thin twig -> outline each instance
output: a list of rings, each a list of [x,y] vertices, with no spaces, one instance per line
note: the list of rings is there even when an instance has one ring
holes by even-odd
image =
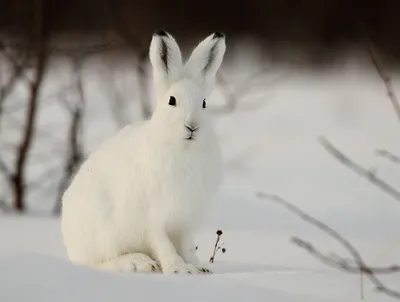
[[[17,61],[11,54],[8,54],[7,50],[2,48],[2,52],[4,56],[9,62],[12,66],[12,70],[11,74],[6,82],[0,89],[0,120],[4,115],[4,106],[6,101],[9,96],[13,91],[18,81],[22,76],[27,76],[23,73],[26,66],[28,56],[27,55],[21,60],[23,61],[20,65]]]
[[[12,66],[13,70],[17,72],[17,74],[18,78],[22,79],[25,83],[30,85],[31,83],[32,85],[31,80],[27,74],[24,71],[29,67],[30,53],[29,49],[26,48],[22,54],[21,55],[23,56],[19,59],[11,52],[6,49],[4,50],[3,54],[4,56]]]
[[[365,29],[361,27],[365,38],[369,54],[372,62],[379,76],[382,80],[385,86],[387,93],[389,99],[392,105],[398,120],[400,123],[400,104],[394,89],[391,78],[386,72],[383,67],[379,53],[377,49],[369,35]]]
[[[400,163],[400,157],[396,155],[395,155],[387,150],[383,149],[379,149],[375,151],[375,154],[390,161],[390,162],[398,164]]]
[[[341,163],[349,168],[360,176],[366,179],[373,184],[392,197],[397,201],[400,202],[400,192],[396,189],[378,177],[373,173],[371,171],[367,170],[354,162],[345,155],[334,146],[324,137],[320,137],[319,141],[324,148],[335,158]]]
[[[12,91],[19,77],[23,70],[23,66],[21,65],[17,65],[19,66],[14,66],[13,70],[10,77],[9,77],[7,82],[0,88],[0,105],[2,105],[3,104],[5,100]]]
[[[391,289],[384,285],[376,276],[374,271],[367,265],[366,265],[358,251],[354,248],[352,244],[336,231],[327,225],[306,213],[288,201],[278,196],[264,193],[265,192],[260,192],[256,195],[261,198],[276,202],[284,207],[292,213],[308,223],[316,227],[327,234],[338,242],[351,254],[359,269],[364,272],[369,279],[375,286],[377,290],[393,298],[400,299],[400,292]],[[317,251],[312,245],[301,240],[296,243],[301,247],[307,250]],[[329,262],[324,262],[329,264],[334,263],[332,258]],[[317,255],[323,255],[322,253],[318,252]],[[317,257],[321,260],[326,258]],[[338,268],[337,264],[332,266]],[[338,267],[344,269],[343,265]]]
[[[385,274],[400,273],[400,265],[394,265],[383,267],[365,267],[357,265],[358,264],[337,256],[333,257],[323,253],[319,250],[311,243],[300,238],[296,237],[292,237],[291,241],[298,246],[308,251],[312,255],[321,261],[329,266],[351,273],[359,274],[361,272],[371,271],[375,274]]]

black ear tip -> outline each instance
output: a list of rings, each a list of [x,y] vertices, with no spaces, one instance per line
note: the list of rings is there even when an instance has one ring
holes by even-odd
[[[215,39],[224,38],[225,36],[225,34],[223,32],[217,31],[215,32],[214,33],[213,38]]]
[[[154,32],[154,35],[163,36],[168,36],[167,32],[165,30],[161,29],[157,30]]]

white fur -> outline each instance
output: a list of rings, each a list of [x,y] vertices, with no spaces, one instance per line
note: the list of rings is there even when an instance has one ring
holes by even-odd
[[[153,66],[155,86],[158,98],[156,109],[151,119],[134,126],[127,126],[116,135],[103,143],[83,164],[63,196],[62,221],[62,232],[69,259],[75,264],[113,270],[149,272],[160,267],[163,272],[194,273],[204,272],[195,253],[194,235],[206,213],[211,199],[221,183],[222,167],[219,146],[206,114],[207,109],[202,108],[203,99],[208,97],[212,89],[216,73],[220,66],[225,50],[225,38],[220,35],[211,35],[197,46],[187,64],[183,65],[180,50],[175,40],[167,33],[153,34],[150,49],[150,60]],[[189,132],[184,125],[194,125],[198,127],[193,140],[187,140]],[[176,97],[176,107],[168,104],[170,96]],[[162,53],[168,48],[167,67]],[[205,64],[209,67],[204,71]]]

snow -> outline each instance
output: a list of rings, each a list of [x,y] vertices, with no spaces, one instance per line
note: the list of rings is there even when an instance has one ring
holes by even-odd
[[[208,276],[180,276],[125,274],[102,272],[74,266],[67,261],[60,232],[59,219],[46,216],[42,213],[51,207],[51,203],[35,197],[31,202],[30,208],[41,209],[24,216],[0,215],[0,302],[92,301],[250,301],[297,302],[360,301],[360,277],[329,269],[302,250],[290,243],[290,237],[297,236],[312,242],[323,251],[348,256],[342,248],[324,234],[276,204],[256,197],[258,191],[279,195],[336,229],[355,245],[370,265],[381,265],[399,263],[400,204],[337,162],[316,141],[321,134],[358,163],[367,168],[375,168],[378,175],[395,186],[400,175],[397,165],[376,156],[373,152],[379,148],[387,149],[396,154],[400,154],[400,126],[386,97],[384,87],[373,70],[351,63],[325,73],[301,70],[271,69],[264,82],[255,84],[251,95],[266,98],[265,106],[252,110],[240,110],[228,115],[215,116],[215,125],[222,142],[226,166],[225,181],[206,224],[197,236],[198,254],[205,263],[209,260],[215,242],[217,229],[222,229],[224,233],[221,238],[227,250],[226,254],[218,253],[214,264],[209,264],[215,274]],[[99,127],[110,106],[98,106],[109,96],[101,94],[101,80],[95,77],[100,73],[96,71],[88,76],[91,90],[86,93],[92,108],[86,135],[90,140],[90,150],[118,128],[115,124]],[[365,279],[365,301],[391,301],[388,297],[375,292],[371,284]],[[226,70],[225,75],[232,91],[246,78],[245,72],[239,75]],[[393,286],[400,284],[399,276],[385,276],[384,281]],[[270,85],[268,81],[285,70],[282,80]],[[393,78],[394,84],[400,94],[400,79],[397,74]],[[215,91],[214,102],[221,102],[221,91]],[[252,103],[252,97],[245,96],[242,103]],[[126,88],[129,96],[133,88]]]
[[[271,238],[268,231],[263,234],[261,229],[257,235],[253,230],[244,231],[226,230],[222,237],[227,249],[225,254],[217,254],[215,263],[211,265],[215,274],[208,276],[169,276],[158,274],[152,275],[102,272],[71,265],[66,259],[61,239],[58,220],[40,217],[3,217],[0,223],[0,237],[3,243],[0,254],[0,301],[10,302],[29,301],[33,302],[72,301],[110,301],[114,299],[120,301],[138,300],[143,301],[243,301],[249,299],[253,301],[302,302],[357,301],[359,296],[359,277],[323,268],[306,267],[302,261],[309,257],[304,253],[299,253],[297,257],[287,251],[280,254],[281,262],[285,262],[291,256],[299,265],[276,265],[272,255],[278,249],[297,250],[286,243],[287,236]],[[212,231],[202,231],[199,237],[199,253],[205,262],[211,254],[214,236]],[[391,301],[386,298],[371,291],[370,286],[366,286],[366,301]]]
[[[120,301],[130,301],[134,300],[147,301],[240,301],[251,298],[258,299],[267,297],[276,301],[319,301],[305,294],[295,295],[286,291],[263,287],[253,283],[250,278],[236,274],[221,277],[217,275],[210,277],[189,276],[191,277],[177,276],[166,277],[162,275],[152,276],[145,275],[141,276],[129,276],[125,274],[100,273],[78,268],[73,268],[65,262],[58,261],[52,258],[25,254],[19,258],[13,257],[0,267],[8,272],[6,279],[4,274],[0,280],[3,288],[1,296],[3,301],[36,301],[40,302],[53,301],[57,296],[57,301],[110,301],[114,299]],[[268,275],[268,269],[263,273]],[[41,280],[36,279],[40,276]]]

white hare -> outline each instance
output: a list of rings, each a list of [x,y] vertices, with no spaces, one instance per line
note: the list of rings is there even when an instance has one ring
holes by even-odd
[[[186,64],[183,64],[180,50],[174,38],[164,30],[153,35],[150,47],[150,58],[158,102],[152,118],[135,126],[127,126],[116,135],[103,143],[83,164],[63,196],[62,211],[62,233],[69,260],[78,265],[122,271],[150,272],[160,270],[165,273],[210,273],[208,269],[201,265],[196,255],[193,238],[222,179],[222,162],[218,142],[206,115],[206,99],[212,91],[216,74],[222,62],[226,47],[224,35],[217,32],[207,37],[195,48]]]

